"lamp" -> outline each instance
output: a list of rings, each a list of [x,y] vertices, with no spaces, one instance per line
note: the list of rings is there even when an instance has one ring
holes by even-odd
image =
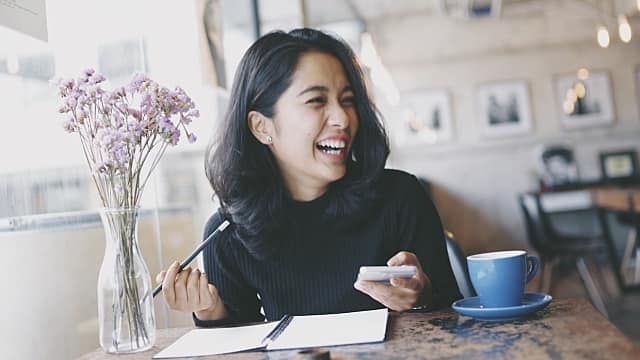
[[[632,35],[631,28],[625,15],[619,15],[618,18],[618,25],[619,23],[618,31],[620,39],[625,43],[626,43],[630,42]],[[638,0],[639,2],[640,4],[640,0]]]
[[[613,25],[613,21],[617,18],[618,30],[618,34],[621,41],[625,43],[630,43],[632,36],[632,30],[627,17],[627,13],[632,12],[640,11],[640,0],[635,0],[636,6],[630,11],[630,4],[624,5],[619,4],[618,1],[611,1],[597,0],[594,2],[585,0],[584,3],[594,8],[598,17],[601,21],[597,26],[597,41],[600,47],[605,48],[609,46],[611,39],[606,24]]]
[[[609,45],[610,41],[610,37],[607,28],[603,25],[599,25],[597,31],[597,39],[599,46],[603,48],[607,48]]]

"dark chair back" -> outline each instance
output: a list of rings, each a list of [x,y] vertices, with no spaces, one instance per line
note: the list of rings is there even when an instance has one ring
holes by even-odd
[[[547,244],[548,238],[554,236],[554,231],[550,224],[550,221],[547,214],[543,210],[539,194],[533,193],[519,194],[518,201],[523,215],[525,219],[525,223],[527,232],[527,237],[529,242],[534,249],[542,255],[548,254],[552,251]]]
[[[605,249],[601,235],[585,234],[573,234],[563,233],[554,229],[549,215],[542,206],[540,195],[536,193],[519,194],[518,201],[524,215],[529,243],[539,253],[542,269],[542,277],[539,283],[545,292],[552,288],[551,278],[553,274],[554,259],[569,260],[574,263],[592,302],[597,309],[607,318],[607,312],[603,300],[585,263],[584,256],[590,256]],[[550,265],[547,276],[547,263]]]
[[[471,283],[467,266],[466,257],[457,244],[451,232],[445,231],[445,238],[449,260],[461,294],[466,298],[476,296],[476,294]]]

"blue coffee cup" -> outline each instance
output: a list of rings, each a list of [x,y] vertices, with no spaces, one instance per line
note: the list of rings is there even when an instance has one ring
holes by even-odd
[[[520,250],[511,251],[501,251],[478,254],[467,257],[468,270],[472,284],[479,297],[480,303],[485,307],[508,307],[521,305],[525,286],[537,273],[540,264],[536,257],[528,255],[526,251]]]

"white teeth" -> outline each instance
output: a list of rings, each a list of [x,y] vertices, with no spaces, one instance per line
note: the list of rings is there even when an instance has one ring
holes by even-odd
[[[323,152],[328,154],[337,155],[341,154],[341,150],[322,150]]]
[[[346,145],[345,141],[339,140],[325,140],[318,143],[319,146],[328,147],[335,149],[343,149]]]

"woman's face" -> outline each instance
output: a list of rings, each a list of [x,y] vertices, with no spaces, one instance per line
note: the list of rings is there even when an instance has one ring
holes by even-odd
[[[275,114],[272,120],[272,142],[270,148],[276,159],[286,184],[294,199],[308,201],[316,198],[326,191],[329,184],[343,177],[346,172],[346,164],[354,138],[358,129],[358,119],[356,113],[353,93],[342,65],[334,56],[320,52],[307,52],[300,57],[289,88],[284,92],[275,104]]]

